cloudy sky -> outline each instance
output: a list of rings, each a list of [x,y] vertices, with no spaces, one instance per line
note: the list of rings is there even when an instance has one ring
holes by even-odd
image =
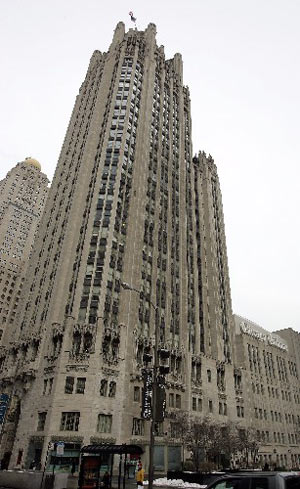
[[[233,304],[234,311],[270,330],[291,326],[300,332],[299,274],[300,270],[299,221],[300,199],[299,170],[300,58],[300,0],[153,0],[149,1],[65,0],[0,0],[0,59],[2,75],[0,81],[0,179],[4,177],[9,169],[28,155],[41,161],[43,171],[52,178],[75,98],[86,71],[93,49],[107,51],[116,23],[123,20],[127,28],[132,27],[128,14],[131,9],[138,18],[137,27],[143,30],[150,21],[157,25],[157,42],[164,45],[167,58],[181,51],[184,62],[184,81],[191,89],[194,151],[203,150],[212,154],[218,166],[223,196]]]

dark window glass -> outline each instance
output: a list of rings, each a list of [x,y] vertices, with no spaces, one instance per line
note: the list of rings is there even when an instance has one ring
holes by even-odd
[[[268,489],[269,487],[269,482],[268,478],[253,478],[252,481],[251,485],[251,489]]]
[[[38,422],[37,431],[43,431],[44,429],[46,420],[47,412],[42,412],[38,413]]]
[[[250,480],[234,478],[235,479],[228,479],[224,480],[224,479],[215,483],[212,487],[212,489],[248,489]]]
[[[108,396],[111,397],[115,397],[116,391],[116,382],[112,381],[112,383],[111,381],[109,385],[109,389]]]
[[[62,414],[60,428],[61,431],[78,431],[79,421],[80,417],[80,413],[78,412],[62,412]]]
[[[76,393],[80,394],[84,394],[86,379],[87,378],[78,378],[77,380]]]
[[[285,480],[285,489],[299,489],[300,485],[300,476],[293,476],[291,477],[287,477]]]
[[[108,383],[106,379],[102,379],[100,383],[100,396],[106,396],[107,394],[107,389]]]
[[[65,389],[65,393],[70,394],[74,393],[73,392],[74,382],[74,377],[73,377],[67,376],[69,377],[66,377]]]

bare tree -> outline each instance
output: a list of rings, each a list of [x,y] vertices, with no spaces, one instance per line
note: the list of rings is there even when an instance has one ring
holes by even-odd
[[[257,455],[258,449],[257,439],[254,432],[248,432],[241,443],[241,434],[236,424],[230,422],[226,424],[222,424],[214,423],[209,416],[202,419],[197,419],[191,420],[189,432],[187,434],[187,443],[190,449],[195,468],[197,470],[204,465],[210,464],[211,469],[213,464],[218,467],[228,467],[242,450],[245,456],[248,456],[248,460],[254,460]]]
[[[188,438],[188,434],[190,429],[190,425],[188,413],[185,411],[176,411],[169,413],[170,424],[169,426],[168,435],[170,439],[176,439],[176,441],[180,441],[183,449],[183,454],[182,463],[183,469],[185,462],[185,449],[187,445]]]
[[[258,455],[258,451],[260,444],[260,440],[259,436],[256,431],[252,427],[247,429],[239,429],[240,451],[242,458],[243,463],[246,464],[246,467],[255,467],[257,463]]]
[[[187,444],[191,452],[193,462],[196,470],[199,470],[201,463],[209,461],[209,462],[213,462],[220,453],[220,448],[221,428],[218,424],[213,424],[209,416],[202,419],[193,419],[190,423],[190,429],[187,435]]]
[[[209,415],[203,418],[193,417],[192,419],[187,412],[183,411],[169,413],[170,425],[168,432],[170,438],[181,442],[184,454],[186,447],[190,452],[195,471],[205,468],[209,470],[219,467],[228,467],[234,459],[238,458],[248,467],[254,467],[257,463],[259,444],[259,438],[255,430],[250,428],[246,429],[240,429],[235,423],[219,424],[213,421]]]
[[[232,462],[232,460],[236,457],[240,450],[240,438],[238,429],[236,424],[232,422],[228,422],[227,424],[221,427],[220,447],[220,453],[223,455],[222,459],[227,461],[227,465]]]

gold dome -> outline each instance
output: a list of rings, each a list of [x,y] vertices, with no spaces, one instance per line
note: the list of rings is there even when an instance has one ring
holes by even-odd
[[[25,164],[29,165],[36,167],[39,170],[41,170],[41,166],[39,162],[35,159],[30,157],[26,157],[24,163],[27,163]]]

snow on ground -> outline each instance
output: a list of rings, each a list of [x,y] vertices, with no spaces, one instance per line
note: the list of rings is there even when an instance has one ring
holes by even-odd
[[[203,489],[207,487],[207,485],[201,485],[196,483],[186,482],[180,479],[168,479],[166,477],[162,478],[156,479],[153,481],[153,485],[158,486],[166,486],[171,487],[186,488]],[[146,480],[145,479],[144,484],[144,485],[148,485],[148,481]]]

